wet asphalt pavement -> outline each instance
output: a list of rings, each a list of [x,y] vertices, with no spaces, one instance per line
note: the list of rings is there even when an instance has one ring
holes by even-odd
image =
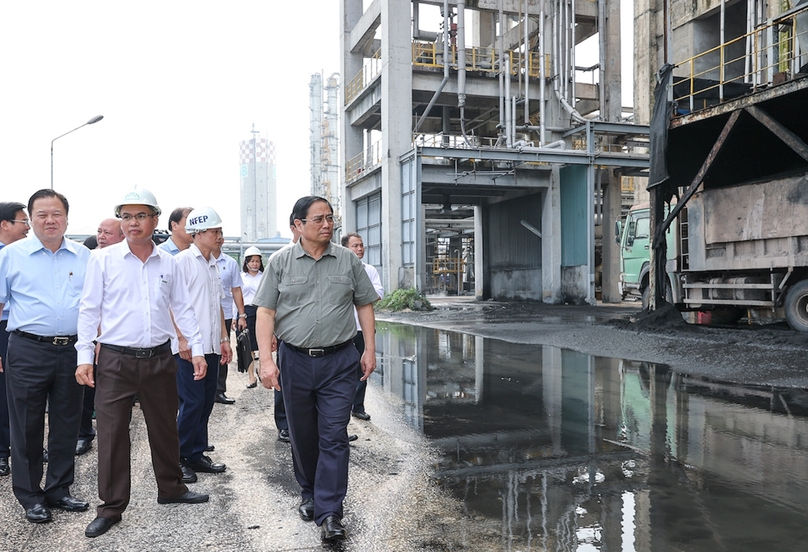
[[[77,459],[73,495],[90,502],[90,510],[81,514],[55,511],[52,523],[37,525],[26,522],[24,512],[12,494],[10,477],[0,478],[0,550],[16,551],[153,550],[353,550],[357,551],[452,550],[503,550],[502,526],[496,521],[476,515],[434,481],[434,474],[440,460],[423,435],[405,417],[402,399],[371,383],[365,402],[372,422],[350,421],[349,430],[360,438],[351,445],[350,475],[344,522],[350,536],[346,543],[333,547],[322,545],[319,528],[298,518],[299,490],[292,474],[290,446],[278,441],[272,414],[272,393],[260,387],[246,390],[247,376],[237,372],[232,364],[228,381],[228,395],[236,400],[235,405],[215,405],[210,424],[210,441],[216,448],[210,457],[229,466],[224,474],[199,474],[199,482],[189,485],[192,490],[211,494],[209,503],[198,505],[158,505],[142,413],[135,406],[132,424],[132,500],[121,522],[100,538],[86,539],[83,529],[94,519],[97,497],[95,448]],[[638,332],[616,326],[614,321],[627,321],[637,314],[638,305],[628,304],[598,307],[579,307],[478,303],[469,298],[436,299],[441,309],[436,313],[380,314],[379,318],[454,330],[512,342],[566,347],[590,354],[667,363],[677,370],[732,380],[808,387],[808,371],[803,367],[806,351],[802,336],[778,330],[752,333],[737,330],[693,332],[686,328]]]

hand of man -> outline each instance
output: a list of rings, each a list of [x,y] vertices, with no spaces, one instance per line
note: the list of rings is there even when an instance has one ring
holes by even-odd
[[[221,365],[225,365],[229,364],[232,360],[233,356],[231,347],[229,342],[225,342],[221,344],[221,354],[222,352],[220,363]]]
[[[260,380],[263,386],[267,389],[274,389],[281,392],[281,388],[279,384],[279,379],[280,373],[276,363],[271,357],[265,360],[263,358],[260,363]]]
[[[197,381],[202,379],[206,376],[207,368],[207,364],[204,356],[194,356],[189,359],[192,363],[194,368],[194,380]]]
[[[93,375],[93,364],[80,364],[77,368],[75,375],[77,382],[82,385],[88,386],[94,389],[95,385]]]
[[[192,361],[192,351],[188,344],[187,339],[182,336],[178,336],[179,354],[181,358],[187,361]]]
[[[370,351],[366,348],[361,358],[360,362],[363,373],[363,375],[360,379],[360,381],[366,381],[370,375],[376,368],[376,360],[375,351]]]
[[[271,338],[271,351],[275,353],[278,349],[278,341],[275,335],[273,334]]]
[[[238,330],[245,330],[247,327],[247,322],[245,318],[240,318],[239,316],[238,321]]]

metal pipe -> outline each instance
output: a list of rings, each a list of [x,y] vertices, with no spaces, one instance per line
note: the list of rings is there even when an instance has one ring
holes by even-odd
[[[570,74],[570,102],[574,107],[576,100],[576,93],[575,84],[576,80],[575,69],[575,28],[576,24],[575,11],[575,0],[571,0],[570,5],[570,22],[568,30],[570,37],[570,62],[569,66]],[[598,1],[598,4],[605,4],[605,2]]]
[[[540,129],[539,144],[543,145],[546,139],[545,132],[545,98],[546,76],[545,49],[545,22],[544,1],[542,1],[541,6],[539,24],[539,39],[540,87],[539,91]]]
[[[526,124],[530,124],[529,116],[530,112],[529,107],[529,73],[530,59],[529,36],[529,31],[528,0],[525,0],[524,27],[524,44],[525,58],[524,69],[525,77],[524,100],[524,120]]]
[[[605,113],[606,109],[606,86],[605,63],[606,40],[605,23],[605,2],[598,1],[598,23],[599,45],[599,105],[600,119],[605,121],[609,120],[608,115]]]
[[[509,59],[505,59],[504,62],[505,76],[506,74],[505,83],[505,97],[504,101],[505,105],[505,125],[506,147],[511,148],[512,144],[511,126],[512,122],[511,113],[511,104],[510,99],[511,95],[510,90],[510,64]]]
[[[719,101],[723,102],[724,96],[724,89],[723,85],[724,81],[724,74],[725,66],[724,68],[725,42],[725,0],[721,0],[720,7],[720,33],[719,42],[720,46],[719,55]]]
[[[505,109],[504,100],[505,96],[504,85],[504,71],[503,67],[504,59],[504,40],[503,36],[504,32],[504,25],[503,0],[499,0],[498,30],[499,34],[498,39],[499,78],[499,104],[500,110],[499,125],[501,130],[504,127],[505,121],[504,113]]]
[[[444,77],[427,106],[424,112],[417,122],[412,133],[417,133],[431,110],[449,79],[449,31],[448,0],[444,0],[444,23],[443,54]]]

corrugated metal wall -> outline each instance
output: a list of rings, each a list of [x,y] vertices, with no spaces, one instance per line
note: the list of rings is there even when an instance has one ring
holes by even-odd
[[[521,224],[522,219],[538,229],[542,228],[542,194],[539,193],[495,204],[488,207],[488,220],[486,242],[487,265],[491,271],[542,268],[541,239]]]

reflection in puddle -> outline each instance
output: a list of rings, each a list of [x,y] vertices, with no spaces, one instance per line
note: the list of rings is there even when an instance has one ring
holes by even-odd
[[[520,345],[452,332],[378,322],[377,349],[381,361],[374,381],[403,400],[406,421],[423,432],[443,454],[435,477],[463,503],[469,514],[495,524],[504,550],[611,551],[805,550],[808,531],[808,391],[740,386],[712,382],[672,372],[667,366],[597,357],[551,347]]]

